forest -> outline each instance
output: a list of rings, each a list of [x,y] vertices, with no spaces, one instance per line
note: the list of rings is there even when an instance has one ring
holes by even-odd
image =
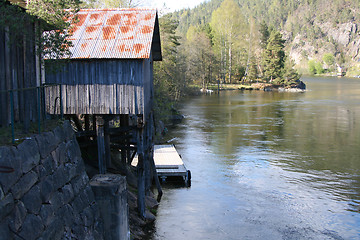
[[[158,99],[177,100],[183,95],[188,94],[188,86],[196,86],[200,88],[206,88],[209,84],[224,83],[240,83],[262,80],[279,84],[288,84],[297,80],[301,74],[335,74],[339,67],[347,70],[347,76],[360,75],[359,55],[360,35],[359,37],[360,5],[360,0],[275,0],[271,1],[255,0],[211,0],[203,3],[192,9],[185,9],[161,16],[160,21],[163,55],[163,61],[155,65],[156,81],[158,92]]]

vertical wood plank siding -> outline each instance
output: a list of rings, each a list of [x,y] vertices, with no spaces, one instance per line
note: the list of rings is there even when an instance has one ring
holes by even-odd
[[[30,34],[35,31],[33,22],[23,26],[27,32],[26,36],[19,33],[12,33],[8,28],[0,27],[0,91],[5,91],[13,89],[19,89],[32,87],[36,87],[36,56],[34,35]],[[37,118],[37,107],[36,90],[28,90],[24,91],[18,91],[14,92],[14,114],[16,122],[23,122],[26,126],[31,121],[35,121]],[[0,126],[8,126],[10,123],[10,93],[0,93]]]
[[[150,90],[152,85],[150,63],[150,59],[140,60],[119,59],[103,60],[71,60],[71,62],[62,61],[62,70],[56,73],[46,73],[46,83],[53,84],[62,84],[62,98],[64,114],[144,114],[144,108],[146,112],[150,101]],[[46,89],[46,112],[60,114],[60,102],[55,100],[59,95],[59,87],[53,87]]]

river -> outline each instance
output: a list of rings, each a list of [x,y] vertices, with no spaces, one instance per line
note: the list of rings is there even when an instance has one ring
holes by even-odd
[[[157,212],[157,217],[153,239],[179,240],[208,239],[360,239],[360,80],[343,78],[304,78],[308,91],[304,93],[295,93],[252,91],[224,91],[219,94],[194,97],[183,102],[181,111],[186,117],[183,122],[170,131],[169,138],[176,137],[175,144],[187,167],[192,173],[192,184],[190,188],[164,186],[164,194]]]

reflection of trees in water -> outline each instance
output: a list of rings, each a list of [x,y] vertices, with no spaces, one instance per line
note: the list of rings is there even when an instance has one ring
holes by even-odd
[[[212,147],[216,153],[228,160],[226,164],[237,164],[229,158],[239,153],[239,148],[255,147],[262,151],[269,151],[273,153],[281,152],[285,153],[290,152],[297,156],[283,157],[275,160],[291,167],[291,171],[297,171],[306,173],[313,172],[317,177],[311,180],[326,188],[332,189],[335,193],[337,190],[351,199],[360,200],[359,196],[360,182],[357,176],[360,176],[360,163],[358,159],[360,155],[360,125],[356,123],[359,117],[353,106],[342,105],[337,101],[333,101],[318,99],[307,100],[305,94],[281,93],[273,92],[269,93],[263,92],[225,92],[218,96],[206,97],[200,101],[201,108],[195,108],[197,117],[201,120],[201,131],[206,139],[206,144]],[[328,183],[329,178],[336,183],[332,185]]]

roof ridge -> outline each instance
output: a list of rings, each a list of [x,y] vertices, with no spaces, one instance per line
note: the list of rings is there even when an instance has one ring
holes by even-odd
[[[88,9],[80,9],[79,12],[81,11],[82,13],[82,11],[86,12],[95,11],[157,11],[157,9],[155,8],[149,8],[144,7],[140,8],[104,8]]]

